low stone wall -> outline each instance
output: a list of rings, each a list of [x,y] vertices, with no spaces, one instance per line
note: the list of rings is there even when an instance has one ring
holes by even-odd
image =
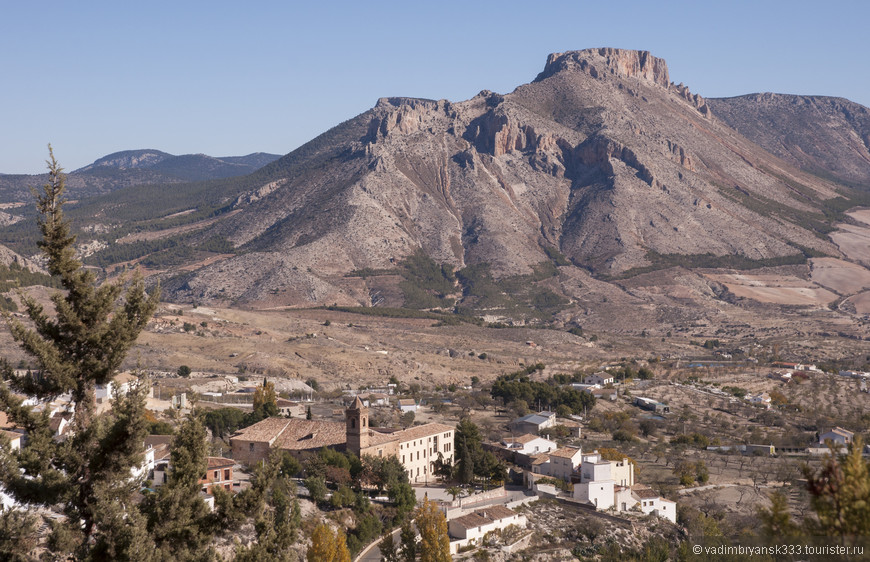
[[[450,502],[443,502],[443,507],[448,509],[467,506],[487,500],[495,498],[505,497],[508,494],[503,486],[488,491],[457,499]]]

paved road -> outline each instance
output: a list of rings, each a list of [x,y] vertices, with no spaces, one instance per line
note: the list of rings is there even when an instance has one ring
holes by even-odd
[[[379,562],[382,558],[379,546],[380,538],[376,544],[355,559],[355,562]],[[394,544],[398,545],[400,540],[400,534],[401,528],[398,528],[392,532]]]

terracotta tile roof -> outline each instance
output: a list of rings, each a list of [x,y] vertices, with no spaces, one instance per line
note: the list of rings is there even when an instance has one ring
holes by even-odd
[[[639,499],[653,499],[657,498],[661,495],[653,490],[632,490],[632,495]]]
[[[165,460],[168,460],[171,454],[169,444],[165,443],[161,443],[153,446],[154,452],[154,459],[155,463]]]
[[[393,433],[391,437],[400,442],[404,442],[454,431],[455,427],[437,423],[428,423],[423,425],[413,427]]]
[[[234,466],[235,462],[233,459],[226,458],[222,457],[207,457],[208,464],[207,469],[214,469],[219,468],[230,467]]]
[[[550,452],[549,455],[551,456],[563,458],[572,458],[581,451],[579,448],[567,447],[563,447]]]
[[[293,420],[284,418],[268,418],[240,430],[231,437],[232,439],[237,438],[248,441],[261,442],[271,442],[284,432]]]
[[[344,423],[313,420],[274,418],[269,418],[241,430],[232,436],[231,440],[239,440],[269,443],[273,447],[289,450],[303,450],[328,446],[342,445],[346,444],[346,429]]]
[[[475,512],[451,520],[450,522],[461,526],[468,529],[490,524],[491,520],[485,518]]]
[[[11,423],[5,411],[0,411],[0,428],[10,429],[16,426]]]
[[[451,520],[451,523],[457,523],[467,529],[478,527],[515,516],[517,513],[503,506],[496,505],[474,511],[461,517]]]
[[[415,400],[413,399],[399,399],[397,403],[401,406],[415,406],[416,404]]]
[[[539,454],[532,457],[533,458],[532,465],[538,465],[543,464],[549,461],[550,459],[549,455],[547,454]]]
[[[371,430],[369,436],[369,446],[375,446],[396,441],[395,433],[381,433],[377,431]]]
[[[66,412],[57,412],[50,418],[50,428],[53,432],[57,432],[60,428],[62,421],[65,420],[69,423],[72,419],[72,413]]]
[[[655,491],[647,485],[641,484],[636,484],[631,486],[631,491],[632,495],[638,499],[652,499],[660,497],[660,494]]]
[[[277,406],[279,407],[296,406],[300,404],[298,402],[294,402],[283,398],[277,398],[276,401]]]
[[[834,433],[844,437],[852,438],[854,436],[853,432],[847,430],[838,426],[831,430],[830,433]]]
[[[24,434],[16,432],[3,429],[0,429],[0,434],[6,435],[11,441],[22,438]]]
[[[533,440],[538,438],[538,436],[528,433],[522,435],[518,437],[506,438],[503,441],[504,443],[509,444],[515,443],[524,444],[531,442]]]

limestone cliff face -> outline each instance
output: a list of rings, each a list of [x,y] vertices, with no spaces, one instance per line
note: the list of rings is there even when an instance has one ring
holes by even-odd
[[[651,264],[649,256],[671,254],[733,256],[759,260],[801,255],[806,248],[836,256],[839,250],[812,225],[823,218],[820,202],[836,195],[836,185],[800,171],[759,148],[713,115],[707,100],[670,81],[666,62],[645,52],[603,48],[552,54],[538,78],[506,95],[485,91],[463,102],[383,97],[372,109],[285,157],[285,172],[236,199],[237,213],[222,220],[208,235],[221,234],[249,253],[196,271],[179,287],[169,287],[181,298],[257,301],[284,294],[285,302],[369,304],[369,295],[344,277],[350,271],[364,268],[387,269],[420,247],[434,259],[457,268],[486,262],[497,277],[528,273],[548,256],[544,248],[557,248],[575,264],[597,274],[611,275]],[[807,188],[797,194],[791,184]]]
[[[600,78],[609,74],[622,78],[638,78],[665,88],[669,88],[670,82],[667,64],[664,60],[653,56],[647,51],[641,51],[610,48],[601,48],[550,54],[544,69],[535,80],[539,81],[545,79],[559,72],[570,70],[579,70],[586,73],[593,78]]]

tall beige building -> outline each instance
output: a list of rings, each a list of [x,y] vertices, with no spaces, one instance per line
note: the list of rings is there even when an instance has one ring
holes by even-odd
[[[267,458],[272,449],[286,450],[299,457],[305,452],[315,452],[323,447],[350,451],[358,456],[369,455],[376,457],[395,456],[406,469],[411,483],[425,483],[433,480],[436,461],[440,458],[443,463],[452,465],[454,457],[453,444],[455,428],[444,424],[430,423],[401,430],[394,430],[386,428],[371,428],[369,424],[369,410],[357,396],[347,411],[344,427],[340,423],[298,419],[270,418],[236,432],[230,439],[233,459],[246,464],[253,464]]]

